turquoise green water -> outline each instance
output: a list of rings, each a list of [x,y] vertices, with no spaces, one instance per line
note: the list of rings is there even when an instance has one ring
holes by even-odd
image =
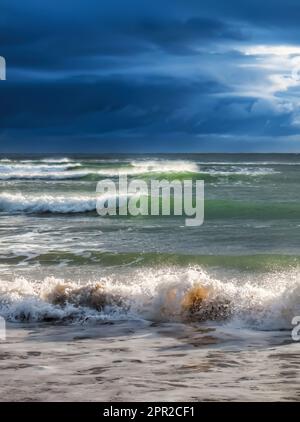
[[[300,156],[295,154],[287,155],[276,154],[272,155],[229,155],[214,154],[206,155],[144,156],[51,158],[47,157],[3,157],[0,162],[0,194],[1,260],[16,258],[14,262],[22,263],[22,257],[33,254],[38,261],[39,250],[43,256],[55,250],[58,265],[64,253],[80,255],[87,251],[96,254],[125,252],[136,253],[176,254],[179,263],[181,255],[201,256],[216,256],[210,261],[217,264],[218,256],[244,255],[248,256],[273,255],[272,261],[276,262],[276,256],[298,256],[299,251],[300,211],[300,199],[299,186]],[[184,227],[184,217],[98,217],[96,211],[95,191],[97,182],[107,177],[116,181],[119,173],[148,181],[152,179],[182,180],[191,178],[205,180],[205,221],[203,226],[192,229]],[[277,262],[283,265],[284,260],[279,257]],[[35,261],[31,259],[26,261],[26,266]],[[21,242],[26,234],[28,242]],[[40,262],[48,262],[41,257]]]

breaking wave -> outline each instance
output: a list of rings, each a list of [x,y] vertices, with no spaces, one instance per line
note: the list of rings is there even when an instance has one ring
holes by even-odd
[[[174,161],[133,161],[129,164],[116,166],[116,162],[112,167],[108,167],[102,163],[83,164],[78,162],[72,162],[66,159],[56,160],[51,160],[47,159],[39,162],[25,161],[20,162],[2,161],[0,165],[0,180],[17,179],[71,179],[84,178],[88,176],[101,177],[113,177],[124,174],[133,175],[139,175],[151,173],[170,173],[174,172],[179,173],[198,172],[198,167],[194,162]]]
[[[228,177],[250,177],[265,176],[280,173],[271,168],[259,167],[247,167],[227,166],[223,168],[218,166],[212,166],[208,169],[206,164],[200,166],[195,162],[191,161],[169,160],[152,160],[121,162],[123,163],[110,161],[104,162],[84,162],[72,161],[68,159],[46,159],[38,161],[23,160],[21,161],[0,160],[0,180],[6,180],[23,179],[28,180],[32,179],[51,180],[56,180],[81,179],[94,181],[100,178],[107,177],[116,177],[121,175],[136,176],[159,176],[164,177],[168,175],[171,177],[192,176],[196,174],[208,181],[212,178],[213,179]]]
[[[30,213],[34,214],[41,213],[53,213],[60,214],[77,213],[96,212],[96,207],[97,201],[96,194],[58,194],[54,195],[47,194],[39,195],[35,194],[7,193],[0,193],[0,212],[15,213]],[[258,201],[254,202],[237,200],[223,200],[207,199],[204,204],[206,218],[251,218],[264,219],[268,218],[281,219],[295,219],[299,218],[300,206],[299,202],[278,202]],[[118,206],[118,201],[122,195],[116,195],[116,203]],[[148,204],[151,205],[151,197],[148,195]],[[171,200],[171,214],[172,212],[173,203]],[[147,196],[147,192],[141,194]],[[105,198],[108,200],[109,196]]]
[[[14,194],[4,193],[0,195],[0,211],[15,213],[25,212],[26,213],[80,213],[92,211],[96,210],[96,201],[95,196],[90,195],[74,196],[52,195],[43,195],[39,196],[35,195],[24,195],[20,193]]]
[[[26,171],[22,171],[4,172],[0,173],[0,180],[35,180],[33,179],[42,180],[65,180],[80,179],[90,174],[86,171],[61,171],[63,170],[57,171],[36,171],[34,168],[31,172]]]
[[[57,161],[43,160],[38,162],[27,160],[16,161],[6,160],[0,160],[0,180],[25,179],[65,179],[79,177],[87,173],[82,174],[76,172],[75,169],[79,169],[81,167],[81,163],[62,160]]]
[[[161,269],[141,269],[124,276],[113,276],[100,278],[98,282],[89,282],[85,285],[52,277],[46,278],[43,282],[31,281],[24,278],[19,278],[12,282],[1,281],[0,292],[0,314],[9,321],[19,322],[30,321],[46,321],[79,322],[90,320],[117,319],[141,319],[153,321],[199,322],[208,321],[219,321],[256,329],[269,330],[291,329],[291,319],[300,312],[300,284],[298,271],[290,272],[269,273],[259,280],[253,278],[243,281],[232,279],[226,281],[216,279],[199,267],[181,269],[169,267]]]
[[[55,158],[50,158],[42,159],[41,162],[50,163],[68,163],[72,161],[72,160],[66,157],[61,158],[57,158],[53,157]]]

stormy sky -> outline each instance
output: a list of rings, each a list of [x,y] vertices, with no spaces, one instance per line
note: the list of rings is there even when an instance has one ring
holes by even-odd
[[[0,81],[0,152],[215,152],[300,152],[300,0],[146,0],[26,0],[0,0],[0,55],[6,59],[6,81]]]

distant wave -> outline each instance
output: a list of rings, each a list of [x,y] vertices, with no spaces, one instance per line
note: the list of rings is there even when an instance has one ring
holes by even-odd
[[[234,167],[229,170],[221,170],[213,168],[206,171],[201,170],[200,173],[203,174],[207,174],[212,176],[216,175],[217,176],[236,176],[240,175],[245,176],[256,176],[269,175],[277,173],[280,173],[270,168],[252,168]]]
[[[116,166],[107,168],[102,162],[97,168],[96,163],[88,166],[78,162],[62,161],[59,163],[55,161],[43,160],[43,163],[24,162],[11,162],[0,165],[0,180],[21,179],[47,179],[52,180],[75,179],[85,178],[91,176],[92,180],[102,177],[114,177],[120,175],[139,175],[153,173],[164,173],[197,172],[198,168],[196,164],[188,162],[178,161],[153,161],[137,162],[133,161],[126,166]]]
[[[30,194],[24,195],[20,193],[0,193],[0,211],[14,213],[55,213],[59,214],[78,213],[82,213],[96,211],[96,194],[65,195],[59,194],[54,195],[46,194],[42,195]],[[267,219],[271,218],[278,219],[298,219],[300,214],[300,204],[297,202],[274,202],[230,200],[207,199],[205,202],[205,219],[218,218],[248,218]],[[151,197],[148,197],[149,205],[151,204]],[[116,198],[118,204],[118,195]],[[171,202],[171,211],[172,209],[172,200]]]
[[[67,180],[80,179],[85,177],[90,173],[87,171],[82,171],[78,170],[70,171],[37,171],[33,169],[29,171],[18,171],[0,172],[0,180],[59,180]]]
[[[52,164],[44,162],[35,163],[30,161],[25,161],[13,162],[0,162],[0,180],[27,179],[62,179],[76,177],[81,177],[80,173],[77,174],[74,170],[81,167],[80,163],[71,162],[67,163],[52,163]],[[72,172],[69,170],[73,170]]]
[[[94,169],[92,168],[88,170],[90,174],[101,176],[112,177],[122,175],[128,175],[132,176],[137,175],[162,174],[171,173],[182,173],[186,174],[193,173],[198,173],[199,169],[196,163],[191,162],[187,161],[168,161],[162,160],[152,161],[148,161],[133,161],[124,166],[105,168]]]
[[[81,167],[81,163],[72,163],[60,164],[56,163],[51,165],[47,164],[37,164],[29,163],[21,162],[23,163],[18,163],[0,164],[0,174],[4,173],[8,173],[17,174],[20,172],[31,174],[31,172],[49,172],[62,171],[67,170],[71,168]]]
[[[188,172],[188,171],[197,173],[199,170],[198,166],[196,163],[189,161],[180,161],[176,160],[172,161],[172,160],[168,161],[164,160],[150,161],[147,160],[143,161],[132,161],[131,164],[134,168],[140,171],[145,171],[150,172],[154,171],[163,172],[180,172],[180,171],[184,172]]]
[[[205,165],[211,166],[209,165],[232,166],[249,166],[247,165],[254,166],[265,166],[274,165],[278,166],[282,165],[287,166],[295,166],[300,165],[300,160],[299,162],[275,161],[241,161],[237,162],[231,161],[202,161],[198,164],[207,166]]]
[[[134,176],[147,178],[151,177],[188,178],[197,175],[207,181],[213,181],[222,178],[238,178],[266,176],[279,173],[272,168],[258,167],[249,167],[233,166],[222,168],[215,166],[207,169],[207,165],[203,165],[204,169],[198,166],[195,162],[174,160],[154,160],[134,161],[119,164],[112,162],[86,163],[82,162],[62,161],[68,159],[61,159],[61,162],[46,160],[42,162],[21,161],[19,162],[4,162],[0,163],[0,180],[12,180],[16,179],[25,180],[72,180],[80,179],[94,181],[106,177],[116,177],[122,175]]]
[[[0,314],[7,320],[16,322],[35,321],[60,321],[67,322],[108,319],[141,319],[153,321],[178,321],[182,322],[215,320],[233,324],[237,327],[246,327],[267,330],[291,329],[291,319],[300,312],[299,298],[300,294],[299,271],[266,274],[259,282],[253,277],[247,282],[241,282],[234,279],[225,281],[214,278],[199,267],[177,269],[170,267],[166,267],[159,269],[140,269],[120,278],[116,275],[101,278],[96,282],[89,282],[84,285],[51,277],[45,279],[42,283],[19,278],[12,282],[0,281]]]
[[[74,161],[68,158],[50,158],[30,159],[14,159],[2,158],[4,159],[0,159],[0,163],[29,163],[34,164],[47,163],[52,164],[68,163]]]
[[[68,163],[72,161],[72,160],[66,157],[62,158],[57,158],[53,157],[55,158],[49,158],[41,159],[41,162],[50,163]]]

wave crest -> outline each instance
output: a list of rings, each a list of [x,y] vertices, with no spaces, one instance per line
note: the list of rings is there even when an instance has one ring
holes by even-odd
[[[234,279],[225,281],[216,279],[198,267],[181,269],[175,268],[133,270],[129,275],[105,277],[96,282],[89,282],[83,285],[54,278],[47,278],[41,283],[20,278],[12,282],[2,282],[0,289],[0,314],[7,319],[13,321],[47,321],[51,320],[64,321],[99,320],[108,319],[144,319],[152,321],[224,321],[247,327],[266,330],[292,329],[291,322],[293,317],[300,314],[300,306],[299,301],[300,293],[299,272],[271,273],[263,277],[259,282],[252,280],[241,282]]]
[[[72,196],[54,195],[44,195],[38,196],[34,195],[30,196],[29,195],[25,196],[20,193],[16,194],[2,193],[4,194],[0,194],[0,211],[15,213],[23,212],[32,213],[80,213],[92,211],[96,210],[96,198],[91,195]]]

